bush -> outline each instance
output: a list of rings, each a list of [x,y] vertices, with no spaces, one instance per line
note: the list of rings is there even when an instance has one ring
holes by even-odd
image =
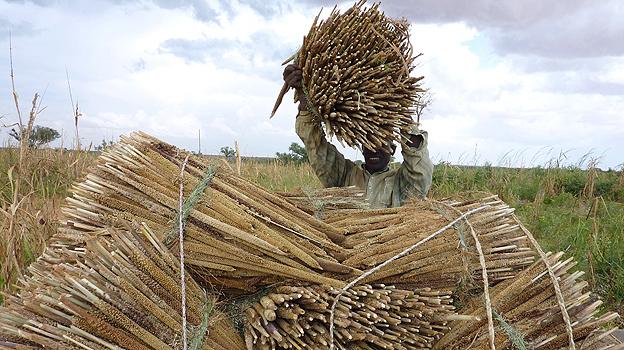
[[[29,137],[29,146],[32,148],[37,148],[49,143],[59,138],[60,134],[54,129],[47,127],[38,125],[33,127]],[[12,128],[9,135],[18,141],[21,141],[22,133]]]
[[[307,150],[302,146],[297,143],[293,142],[289,148],[290,153],[283,153],[277,152],[276,155],[277,159],[283,163],[288,164],[295,164],[299,165],[308,162],[308,157]]]

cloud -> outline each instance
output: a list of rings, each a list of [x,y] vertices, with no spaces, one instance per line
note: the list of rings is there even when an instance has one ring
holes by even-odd
[[[291,142],[299,141],[294,131],[296,109],[289,92],[275,118],[267,119],[281,85],[281,61],[297,49],[319,8],[319,1],[283,2],[201,0],[196,1],[132,0],[51,1],[0,1],[0,28],[12,27],[17,89],[26,108],[34,91],[45,92],[44,105],[48,106],[38,122],[63,131],[65,144],[72,144],[73,126],[65,69],[69,71],[73,94],[81,107],[80,133],[83,144],[109,139],[140,129],[179,146],[195,150],[201,130],[202,152],[217,153],[221,147],[238,141],[244,154],[267,156],[287,149]],[[405,15],[414,21],[412,43],[424,54],[415,74],[425,75],[425,84],[432,92],[435,100],[421,122],[430,135],[430,151],[436,160],[500,163],[506,165],[542,164],[562,150],[575,150],[568,153],[570,160],[592,150],[603,157],[603,167],[621,164],[624,100],[624,60],[610,32],[618,33],[619,24],[612,21],[608,10],[614,3],[606,1],[592,7],[580,0],[543,2],[535,0],[524,2],[474,0],[470,3],[426,0],[407,3],[391,0],[383,3],[387,13]],[[0,115],[8,114],[8,122],[16,119],[11,103],[10,84],[0,83]],[[612,47],[591,54],[581,53],[593,45],[604,45],[607,40]],[[567,44],[575,34],[584,41],[575,46]],[[606,30],[603,42],[594,38],[596,30]],[[0,72],[8,72],[8,60],[0,60]],[[343,150],[349,158],[361,157],[355,150]],[[0,47],[7,47],[7,38],[0,32]],[[589,20],[597,23],[598,29],[586,29]]]
[[[624,5],[619,1],[586,2],[572,12],[554,13],[550,16],[545,16],[523,27],[516,27],[506,30],[496,27],[492,34],[494,45],[500,52],[517,54],[559,58],[594,57],[609,56],[620,56],[624,54],[624,41],[620,39],[624,36],[624,23],[621,19],[624,15]],[[566,2],[566,7],[575,8]]]
[[[276,34],[265,31],[259,31],[251,34],[246,40],[236,39],[211,38],[191,39],[176,38],[167,40],[159,47],[162,52],[171,54],[190,62],[196,62],[203,63],[207,62],[218,63],[221,67],[263,76],[267,78],[274,78],[277,73],[274,68],[279,66],[281,62],[292,54],[294,45],[282,42],[275,42]]]
[[[253,0],[242,0],[238,1],[226,0],[148,0],[153,4],[165,9],[185,9],[190,11],[196,19],[208,22],[213,21],[225,15],[231,17],[236,15],[240,6],[245,6],[251,9],[263,17],[272,17],[288,11],[291,7],[291,3],[283,0],[275,1]],[[141,0],[108,0],[113,3],[122,4],[132,4],[141,3]]]
[[[514,54],[561,58],[611,56],[624,54],[624,28],[624,4],[618,0],[593,1],[587,0],[554,0],[550,1],[534,0],[479,0],[467,1],[445,0],[417,0],[413,1],[393,0],[382,1],[382,9],[391,16],[404,17],[415,23],[444,23],[463,22],[470,26],[486,33],[492,42],[492,46],[501,54]],[[320,0],[303,0],[310,5],[330,5],[330,1]]]
[[[594,66],[592,71],[563,71],[535,70],[528,72],[516,66],[517,60],[508,60],[475,50],[475,44],[485,34],[466,24],[450,23],[446,24],[416,24],[412,29],[413,40],[425,54],[417,73],[425,76],[425,84],[433,92],[433,102],[429,110],[421,120],[424,128],[429,131],[431,150],[438,160],[459,161],[472,161],[476,148],[480,159],[495,162],[501,159],[505,165],[528,165],[532,161],[542,164],[560,150],[568,151],[571,159],[578,158],[593,148],[603,156],[603,163],[613,167],[622,162],[615,149],[624,146],[620,136],[624,127],[624,118],[620,112],[624,107],[621,80],[617,80],[623,73],[622,64],[605,67]],[[545,148],[557,150],[550,154],[534,158],[534,154]],[[524,155],[512,157],[515,164],[509,164],[512,160],[502,156],[510,152]]]

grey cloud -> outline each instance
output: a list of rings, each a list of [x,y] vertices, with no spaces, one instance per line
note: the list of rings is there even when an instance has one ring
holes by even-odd
[[[275,42],[275,37],[269,33],[263,32],[256,32],[246,41],[223,39],[199,39],[195,40],[183,39],[169,39],[162,43],[160,47],[161,52],[169,53],[191,62],[206,62],[208,59],[218,63],[222,67],[229,68],[235,70],[245,70],[269,78],[275,78],[275,72],[272,68],[269,72],[263,67],[257,67],[253,65],[254,57],[260,57],[262,63],[273,62],[281,62],[293,53],[293,48],[288,45]],[[233,66],[227,67],[230,63],[226,55],[234,50],[240,54],[244,55],[252,64],[245,67]]]
[[[195,62],[204,62],[209,55],[222,55],[227,48],[224,46],[233,46],[233,44],[228,44],[228,40],[218,39],[192,40],[186,39],[169,39],[161,44],[160,49],[162,52],[169,53],[182,58],[188,61]]]
[[[292,6],[289,2],[283,1],[250,0],[242,0],[240,3],[248,6],[258,13],[267,18],[271,18],[275,16],[279,15],[285,12]],[[232,6],[232,2],[225,0],[220,3],[231,13],[229,14],[233,13],[237,10]]]
[[[25,22],[13,22],[7,18],[3,18],[0,14],[0,40],[4,40],[4,39],[9,37],[9,33],[14,37],[18,36],[27,35],[31,35],[37,32],[35,28],[31,23]]]
[[[494,47],[500,54],[516,54],[566,58],[575,57],[624,56],[624,20],[624,2],[617,0],[596,1],[584,0],[553,0],[549,1],[537,0],[479,0],[467,1],[445,0],[387,0],[382,2],[382,9],[391,16],[404,17],[418,23],[442,23],[462,21],[484,32],[492,41]],[[309,5],[330,5],[328,0],[300,0]]]
[[[35,4],[39,6],[49,6],[54,5],[58,3],[58,1],[48,0],[5,0],[9,3],[15,3],[20,4],[31,3]]]
[[[418,22],[437,23],[463,21],[478,27],[521,27],[540,20],[546,17],[553,17],[573,13],[577,7],[594,3],[589,0],[555,0],[551,1],[533,0],[476,0],[468,1],[446,0],[384,0],[381,5],[383,10],[391,16],[404,17]],[[334,2],[325,0],[300,0],[310,5],[333,6]]]
[[[581,11],[552,18],[544,18],[524,28],[516,28],[506,31],[500,30],[493,35],[495,47],[504,53],[531,54],[546,57],[586,57],[619,56],[624,55],[624,22],[622,18],[624,14],[624,5],[620,2],[597,2],[590,6],[583,7]]]
[[[169,9],[173,9],[183,7],[188,7],[192,9],[196,18],[205,21],[213,20],[217,16],[217,12],[207,4],[209,3],[205,0],[151,0],[156,4],[161,7]]]
[[[212,20],[216,17],[217,13],[209,4],[207,0],[146,0],[164,9],[190,9],[196,18],[204,21],[208,21]],[[10,3],[24,4],[29,3],[44,7],[51,7],[61,5],[71,9],[76,5],[84,5],[86,2],[79,0],[4,0]],[[120,5],[131,4],[141,4],[146,2],[142,0],[103,0],[98,3],[108,3]],[[98,2],[94,0],[89,0],[96,4]]]
[[[218,14],[216,9],[211,6],[207,0],[149,0],[154,4],[162,8],[169,9],[187,8],[192,10],[196,18],[203,21],[214,21]],[[288,2],[284,1],[245,0],[241,0],[240,4],[248,6],[261,15],[268,18],[281,14],[291,6]],[[217,3],[228,16],[233,16],[237,11],[236,5],[230,1],[226,0],[221,0]],[[114,3],[135,3],[140,2],[140,0],[108,0]]]
[[[206,0],[147,0],[150,2],[164,9],[190,9],[196,18],[203,21],[210,21],[215,19],[217,15],[216,10],[212,8]],[[141,0],[106,0],[111,3],[116,4],[135,4],[145,2]]]
[[[565,59],[557,58],[513,55],[507,60],[517,70],[527,74],[543,74],[547,82],[541,89],[566,93],[595,94],[610,96],[624,96],[624,83],[601,81],[597,77],[610,75],[609,69],[614,66],[618,66],[624,64],[624,58],[620,57],[586,57]]]
[[[592,78],[582,77],[570,77],[572,78],[557,80],[550,80],[553,82],[549,88],[560,93],[591,94],[595,94],[609,96],[624,96],[624,83],[603,82]]]
[[[558,72],[575,71],[581,69],[584,71],[599,71],[615,63],[619,60],[616,58],[605,57],[601,58],[590,57],[570,58],[564,60],[559,58],[512,55],[506,58],[515,67],[527,73]]]

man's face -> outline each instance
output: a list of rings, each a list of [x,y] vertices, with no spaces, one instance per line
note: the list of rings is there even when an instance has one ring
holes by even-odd
[[[365,164],[366,170],[370,173],[374,173],[382,171],[386,169],[390,161],[396,147],[393,144],[392,149],[392,154],[389,150],[383,149],[378,149],[374,151],[364,148],[363,153]]]

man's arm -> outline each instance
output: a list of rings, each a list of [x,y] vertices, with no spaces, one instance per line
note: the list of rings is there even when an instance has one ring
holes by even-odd
[[[402,150],[403,162],[396,175],[394,196],[393,201],[398,201],[399,205],[404,204],[407,199],[411,197],[424,198],[427,194],[431,186],[432,182],[433,165],[429,157],[428,148],[428,132],[419,130],[415,124],[407,136],[409,141],[402,144]]]
[[[354,172],[358,171],[357,165],[343,156],[334,145],[327,141],[321,126],[320,121],[316,120],[310,112],[304,110],[299,112],[296,122],[296,131],[303,142],[307,151],[310,164],[324,187],[338,187],[356,185],[353,181]]]
[[[283,77],[288,86],[295,89],[295,100],[299,102],[298,108],[299,112],[296,122],[296,131],[303,142],[305,146],[310,164],[324,187],[338,187],[354,185],[358,185],[357,177],[358,167],[351,161],[347,159],[330,143],[326,139],[319,120],[315,120],[312,114],[308,109],[308,102],[302,90],[302,73],[300,68],[291,64],[284,68]],[[363,171],[361,174],[360,178],[363,178]]]

